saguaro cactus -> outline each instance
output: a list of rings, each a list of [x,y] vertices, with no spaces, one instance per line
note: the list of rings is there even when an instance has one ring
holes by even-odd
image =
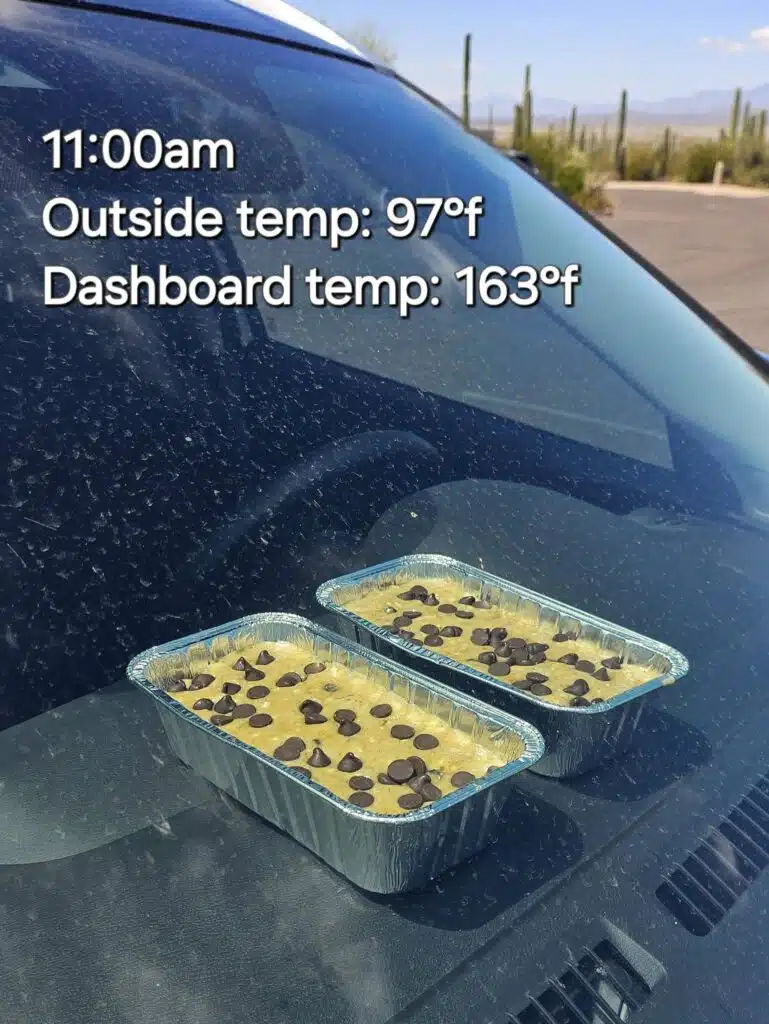
[[[524,79],[524,84],[522,101],[523,115],[523,137],[524,141],[528,141],[531,137],[533,129],[533,102],[531,88],[531,65],[526,65]]]
[[[733,140],[737,140],[740,124],[740,117],[742,101],[742,92],[741,88],[736,88],[734,94],[730,122],[729,137]]]
[[[512,144],[513,148],[519,149],[522,143],[523,127],[523,109],[520,104],[516,104],[514,110]]]
[[[759,147],[763,152],[766,139],[766,129],[767,113],[766,109],[763,109],[759,112],[756,130],[756,140]]]
[[[618,114],[616,139],[615,144],[615,172],[620,180],[624,179],[625,174],[627,107],[627,90],[623,89],[621,94],[620,103]]]
[[[463,67],[463,94],[462,117],[465,128],[469,130],[470,124],[470,82],[472,39],[472,34],[465,34],[464,44]]]
[[[666,126],[664,130],[660,151],[659,174],[662,179],[667,178],[670,168],[670,161],[672,150],[672,134],[670,126]]]
[[[587,148],[587,130],[586,125],[583,124],[580,129],[578,145],[578,149],[582,152],[585,152]]]
[[[752,132],[753,124],[751,113],[751,106],[750,102],[745,102],[744,107],[742,121],[742,134],[745,136],[751,136]]]
[[[568,143],[570,149],[575,147],[577,135],[577,106],[573,106],[572,108],[569,128]]]

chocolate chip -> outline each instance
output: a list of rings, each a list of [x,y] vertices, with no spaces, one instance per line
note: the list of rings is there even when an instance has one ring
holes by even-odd
[[[244,657],[239,657],[232,667],[235,670],[244,672],[251,668],[250,664]]]
[[[255,662],[259,665],[266,665],[274,662],[275,658],[264,648],[259,654]]]
[[[337,731],[339,735],[349,737],[355,735],[361,731],[361,727],[357,722],[346,720],[341,723]]]
[[[335,711],[333,715],[334,720],[338,723],[342,723],[346,721],[353,721],[356,719],[357,715],[354,710],[346,709],[340,709]]]
[[[228,714],[233,711],[236,705],[233,699],[229,695],[225,695],[214,704],[214,710],[220,714]]]
[[[420,584],[412,585],[411,593],[415,599],[422,600],[428,596],[428,592],[427,588]]]
[[[591,703],[593,704],[597,704],[604,703],[604,698],[600,697],[595,697],[597,698],[592,699]]]
[[[314,662],[308,664],[304,666],[305,675],[317,674],[326,670],[326,664],[318,662]]]
[[[415,731],[410,725],[400,724],[399,725],[395,725],[391,728],[390,733],[393,738],[399,739],[411,739],[414,735]]]
[[[288,761],[296,760],[307,747],[299,737],[290,737],[275,749],[273,756],[279,760]]]
[[[474,613],[468,610],[458,609],[455,615],[459,618],[465,620],[474,618]]]
[[[338,685],[333,683],[324,684],[323,689],[326,692],[336,692],[338,689]]]
[[[434,801],[441,798],[443,794],[441,790],[431,782],[428,782],[422,786],[419,791],[420,795],[427,801]]]
[[[255,713],[256,709],[253,705],[247,703],[236,705],[232,713],[234,718],[238,719],[245,718],[250,718]]]
[[[481,646],[488,646],[490,642],[488,629],[480,628],[472,630],[471,637],[471,641],[474,645]]]
[[[533,683],[529,688],[529,692],[537,696],[543,696],[551,694],[553,690],[543,683]]]
[[[170,679],[164,686],[165,691],[170,693],[186,691],[187,687],[183,679]],[[192,684],[189,689],[193,689]]]
[[[490,673],[495,676],[505,676],[509,674],[511,670],[511,666],[505,661],[498,661],[493,664],[489,665],[488,669]]]
[[[362,791],[369,790],[374,787],[374,782],[371,778],[364,776],[354,776],[349,780],[349,784],[352,789]]]
[[[398,799],[398,803],[400,807],[406,810],[413,810],[421,807],[424,802],[423,797],[418,793],[413,792],[402,795]]]
[[[248,682],[256,682],[265,678],[265,673],[258,669],[250,668],[245,673],[244,679]]]
[[[571,631],[560,632],[552,636],[552,641],[558,643],[573,642],[577,639],[575,632]]]
[[[527,679],[526,678],[522,679],[513,681],[512,685],[516,688],[524,690],[529,690],[533,684]]]
[[[372,794],[365,792],[354,792],[348,798],[349,802],[358,807],[363,808],[371,806],[374,802],[374,798]]]
[[[397,785],[398,783],[391,779],[387,775],[383,773],[379,773],[377,776],[377,780],[380,784],[385,785]]]
[[[401,593],[397,595],[398,599],[405,601],[409,601],[421,599],[412,591],[414,590],[410,590]]]
[[[526,673],[526,678],[529,682],[534,683],[544,683],[548,681],[548,676],[541,673],[534,672]]]
[[[492,606],[491,602],[486,599],[476,599],[475,606],[478,609],[489,610]]]
[[[414,773],[417,775],[424,775],[427,771],[427,766],[424,760],[417,755],[411,755],[405,759],[410,762],[414,769]]]
[[[428,623],[420,626],[420,631],[426,635],[439,634],[440,629],[437,625]]]
[[[229,694],[233,695],[239,693],[242,688],[241,685],[233,682],[225,682],[221,689],[222,693]]]
[[[275,683],[276,687],[284,688],[287,687],[293,687],[302,681],[301,675],[295,672],[289,672],[282,675]]]
[[[515,649],[510,647],[505,643],[503,643],[494,647],[494,652],[498,659],[503,660],[507,660],[512,659]]]
[[[458,603],[462,605],[474,605],[476,602],[476,598],[471,595],[467,595],[460,598]]]
[[[525,639],[520,637],[508,637],[506,640],[506,645],[513,649],[525,649],[528,647],[527,643]]]
[[[543,653],[548,650],[550,645],[543,643],[538,642],[534,642],[527,645],[529,650],[531,654],[539,654]]]
[[[440,602],[435,594],[431,594],[424,598],[422,602],[425,606],[434,607],[438,606]]]
[[[489,632],[489,642],[492,644],[499,644],[506,640],[507,634],[507,630],[503,627],[493,627]]]
[[[570,665],[575,666],[579,660],[578,654],[574,653],[568,653],[559,658],[558,657],[558,662]]]
[[[229,724],[233,721],[232,716],[227,714],[213,714],[210,719],[211,724],[218,726]]]
[[[590,689],[589,685],[585,679],[579,678],[575,680],[568,686],[564,688],[564,692],[571,694],[575,696],[581,697],[588,693]]]
[[[318,701],[311,699],[305,699],[299,704],[298,709],[301,713],[305,714],[309,712],[320,713],[323,709],[323,705]]]
[[[409,626],[411,623],[411,619],[408,617],[402,615],[397,617],[393,621],[393,625],[399,629]]]
[[[388,704],[381,704],[371,707],[370,712],[371,716],[380,719],[388,718],[392,711],[392,707]]]
[[[443,627],[440,631],[440,635],[444,637],[458,637],[462,635],[463,631],[461,627],[451,625]]]
[[[459,788],[466,786],[475,781],[476,777],[472,774],[466,771],[458,771],[452,775],[450,782],[454,787]]]
[[[608,669],[617,670],[621,668],[624,660],[623,657],[617,655],[602,660],[601,664]]]
[[[256,728],[262,728],[270,725],[273,721],[272,716],[266,713],[258,713],[251,717],[248,722],[249,726]]]
[[[434,749],[439,746],[439,741],[433,734],[419,734],[413,739],[413,744],[416,749],[423,750],[427,750]]]
[[[308,725],[318,725],[328,722],[328,718],[320,713],[313,711],[309,711],[305,713],[304,722]]]
[[[198,690],[207,687],[215,680],[215,676],[205,673],[198,673],[191,680],[189,687],[190,690]]]
[[[388,777],[393,781],[399,783],[405,783],[415,775],[414,767],[410,761],[406,759],[399,759],[393,761],[388,765],[387,772]]]
[[[439,635],[435,634],[430,634],[424,638],[423,643],[428,646],[434,647],[443,646],[443,639]]]
[[[537,645],[530,644],[532,645],[527,645],[526,649],[528,656],[526,663],[529,664],[540,664],[547,660],[545,652],[537,649]]]
[[[402,628],[397,631],[396,635],[402,639],[408,640],[412,640],[415,634],[411,631]]]
[[[490,651],[486,652],[483,652],[479,655],[477,660],[481,663],[487,665],[492,665],[498,660],[496,654]]]
[[[513,648],[509,659],[512,665],[527,665],[532,663],[529,655],[528,646],[523,646],[525,647]]]
[[[246,695],[250,699],[257,699],[265,697],[270,693],[268,686],[258,685],[248,689]]]
[[[611,677],[609,673],[604,666],[593,673],[593,677],[598,680],[605,682],[610,681]]]
[[[589,705],[590,703],[585,697],[581,696],[574,696],[570,702],[570,707],[584,707]]]
[[[194,710],[212,710],[214,705],[212,701],[208,698],[201,698],[195,702],[192,706]]]
[[[309,779],[313,776],[310,770],[302,766],[297,766],[292,768],[292,770],[305,777]]]
[[[403,617],[412,620],[421,617],[423,613],[417,610],[404,610],[402,613]]]
[[[444,614],[453,614],[457,611],[457,607],[454,605],[449,603],[437,605],[437,611]]]
[[[363,765],[363,762],[351,752],[347,752],[339,762],[337,766],[338,770],[347,773],[358,772]]]
[[[594,663],[588,660],[579,659],[575,664],[575,668],[579,671],[591,674],[595,671],[595,667]]]
[[[423,788],[431,782],[431,778],[429,774],[424,773],[411,778],[408,782],[409,787],[416,792],[422,792]]]
[[[320,746],[315,746],[310,757],[307,762],[311,767],[326,767],[331,764],[331,758],[327,756]]]

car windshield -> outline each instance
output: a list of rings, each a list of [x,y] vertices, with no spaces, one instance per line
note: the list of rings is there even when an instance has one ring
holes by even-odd
[[[732,771],[716,815],[766,768],[756,705],[765,700],[766,601],[769,594],[769,389],[760,371],[651,273],[539,181],[393,76],[355,61],[255,37],[106,12],[5,1],[0,9],[0,326],[2,330],[1,629],[5,675],[0,706],[0,946],[8,1019],[23,1024],[354,1022],[510,1019],[562,964],[561,958],[511,987],[515,966],[589,928],[614,948],[652,950],[669,972],[697,940],[654,898],[666,864],[698,837],[695,815]],[[151,701],[124,681],[127,661],[142,650],[251,613],[290,612],[339,628],[315,600],[316,587],[332,577],[420,551],[450,556],[673,646],[689,657],[691,672],[678,685],[654,696],[637,753],[572,782],[522,776],[530,824],[511,819],[495,845],[414,895],[372,896],[353,887],[295,842],[229,799],[173,757]],[[528,306],[525,280],[503,275],[517,267],[556,267]],[[191,238],[166,211],[184,206],[199,228]],[[647,999],[665,975],[638,966]],[[178,281],[163,294],[161,276],[200,283],[181,301]],[[220,211],[226,232],[207,231],[203,207]],[[312,210],[310,231],[301,216],[281,222],[286,210]],[[666,955],[652,939],[676,928]],[[754,856],[754,874],[769,861],[767,845]],[[119,207],[148,210],[132,221]]]

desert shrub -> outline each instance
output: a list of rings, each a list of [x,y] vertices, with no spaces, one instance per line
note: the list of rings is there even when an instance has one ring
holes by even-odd
[[[685,181],[693,183],[707,183],[712,182],[716,164],[720,160],[724,160],[729,165],[725,148],[721,143],[711,140],[702,140],[689,146],[681,153],[682,175]]]
[[[654,181],[659,175],[660,159],[658,147],[650,143],[630,142],[627,148],[625,175],[626,180],[635,181]]]
[[[765,162],[734,172],[734,180],[736,184],[755,187],[769,187],[769,163]]]
[[[584,156],[577,151],[567,152],[555,163],[552,184],[571,199],[584,192],[586,183],[587,169],[587,162]]]

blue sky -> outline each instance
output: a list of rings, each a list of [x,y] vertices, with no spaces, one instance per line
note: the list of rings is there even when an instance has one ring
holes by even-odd
[[[769,81],[769,4],[750,0],[648,0],[640,5],[621,0],[552,0],[539,3],[499,0],[292,0],[296,6],[341,32],[365,22],[373,25],[397,53],[397,67],[404,75],[444,101],[453,103],[459,98],[462,39],[465,32],[473,32],[473,93],[478,99],[489,94],[518,93],[524,65],[531,62],[535,94],[580,103],[612,101],[624,87],[640,101],[688,95],[700,90],[755,86]]]

